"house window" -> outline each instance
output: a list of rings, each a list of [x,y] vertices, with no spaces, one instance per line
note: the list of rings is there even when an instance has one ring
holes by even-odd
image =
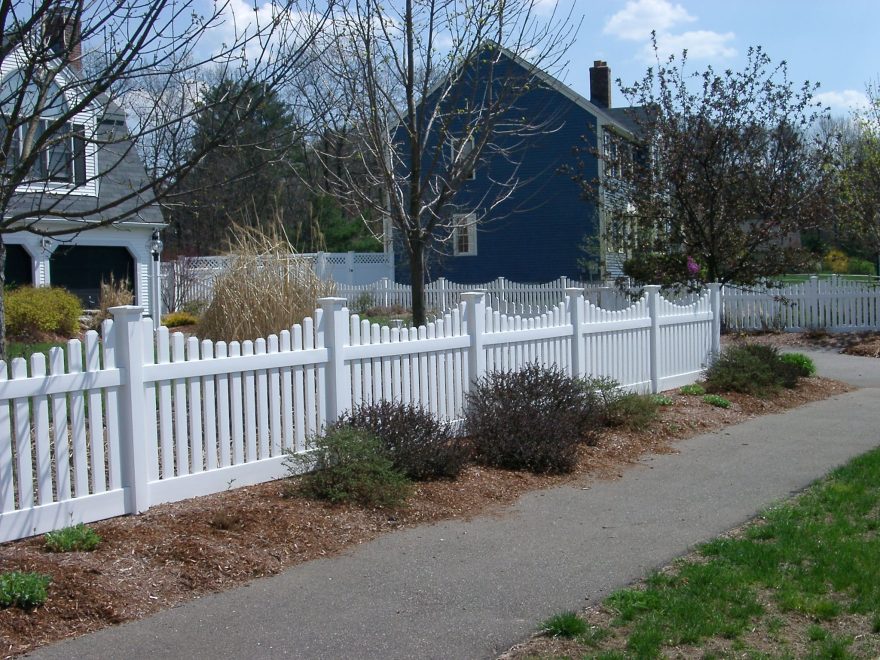
[[[620,159],[619,155],[620,147],[618,138],[612,134],[608,129],[603,130],[603,144],[604,166],[606,174],[613,178],[620,178]]]
[[[474,148],[474,139],[472,136],[465,139],[451,138],[450,143],[450,162],[454,164],[460,164],[465,162],[470,158]],[[474,163],[470,163],[470,167],[464,172],[463,180],[474,180],[476,177]]]
[[[453,244],[455,256],[472,256],[477,255],[477,236],[476,217],[474,213],[462,214],[453,216]]]
[[[26,86],[21,72],[15,72],[5,77],[0,85],[0,144],[4,145],[8,142],[8,152],[5,159],[7,169],[15,168],[23,160],[33,156],[30,168],[24,178],[23,183],[48,182],[81,185],[86,184],[86,168],[85,131],[83,125],[65,122],[47,139],[38,153],[34,155],[32,145],[36,144],[51,126],[68,111],[62,90],[52,82],[41,89],[33,82],[29,82]],[[9,125],[13,125],[11,137],[7,133]]]

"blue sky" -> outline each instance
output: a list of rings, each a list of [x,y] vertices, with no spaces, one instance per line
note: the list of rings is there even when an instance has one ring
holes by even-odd
[[[791,79],[798,84],[805,80],[821,82],[819,99],[829,106],[833,114],[845,114],[853,104],[863,103],[865,84],[880,77],[880,0],[702,0],[572,0],[575,14],[584,18],[576,42],[566,55],[569,62],[564,78],[566,83],[580,93],[589,96],[588,69],[595,59],[607,60],[614,77],[630,83],[641,77],[649,63],[648,43],[651,30],[657,29],[659,46],[679,53],[683,47],[688,48],[692,69],[701,70],[709,63],[719,70],[742,67],[748,46],[760,44],[774,61],[787,60]],[[618,92],[612,104],[624,104]]]

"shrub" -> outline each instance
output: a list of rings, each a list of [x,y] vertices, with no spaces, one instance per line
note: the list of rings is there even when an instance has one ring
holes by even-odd
[[[705,394],[702,400],[706,403],[713,406],[722,408],[726,409],[731,406],[731,402],[727,399],[719,395],[713,394]]]
[[[608,426],[625,428],[629,430],[642,430],[648,427],[657,417],[657,411],[660,405],[653,395],[630,393],[623,394],[611,403],[606,410],[605,422]]]
[[[280,230],[266,234],[255,228],[235,227],[236,243],[233,247],[231,264],[214,282],[213,299],[201,319],[198,328],[200,336],[213,340],[234,341],[264,337],[290,327],[313,314],[319,297],[331,295],[335,289],[334,283],[321,280],[308,262],[293,256],[293,248]]]
[[[47,334],[72,337],[79,333],[80,325],[79,320],[82,313],[82,307],[78,298],[64,289],[52,287],[21,287],[10,292],[6,298],[6,330],[11,337],[36,338]]]
[[[104,320],[112,318],[109,309],[117,306],[132,305],[134,301],[134,295],[130,285],[127,279],[118,280],[111,274],[109,280],[102,280],[100,285],[99,300],[99,311],[91,320],[90,325],[92,329],[98,329]]]
[[[27,610],[43,604],[48,596],[47,589],[52,577],[40,573],[12,571],[13,572],[0,573],[0,608],[6,608],[14,606]]]
[[[303,476],[299,486],[302,493],[308,496],[335,502],[352,502],[368,506],[394,506],[400,504],[409,493],[409,482],[404,475],[394,469],[392,461],[388,458],[380,440],[368,431],[344,426],[334,426],[323,435],[315,438],[315,450],[310,454],[289,454],[288,465],[291,475],[300,473],[303,467],[312,467],[313,471]]]
[[[847,271],[849,274],[860,275],[875,275],[875,266],[870,260],[852,257],[849,260],[847,267]]]
[[[751,344],[727,347],[713,364],[706,371],[706,389],[710,392],[738,392],[761,397],[773,394],[789,380],[792,372],[790,367],[786,367],[779,358],[778,350],[771,346]]]
[[[672,400],[667,397],[656,395],[644,395],[622,390],[616,380],[606,377],[590,377],[582,381],[585,393],[590,398],[597,413],[597,417],[602,425],[612,427],[622,427],[632,430],[639,430],[648,426],[656,417],[659,406],[672,404]]]
[[[844,252],[838,249],[831,249],[823,258],[823,270],[834,273],[847,273],[848,270],[849,258]]]
[[[379,439],[396,469],[411,479],[418,480],[437,478],[454,478],[459,474],[469,458],[470,450],[469,445],[465,439],[454,435],[448,423],[442,422],[426,410],[418,406],[394,402],[384,401],[357,407],[339,420],[338,425],[345,425],[368,431]]]
[[[162,325],[171,328],[193,325],[198,322],[198,318],[190,313],[183,311],[176,311],[168,314],[162,318]]]
[[[540,632],[547,636],[554,637],[573,638],[583,634],[587,631],[587,623],[573,611],[568,611],[553,616],[541,624],[540,628]]]
[[[684,395],[697,396],[701,396],[705,394],[705,388],[701,385],[697,383],[682,386],[678,392]]]
[[[518,372],[492,372],[480,378],[468,394],[465,413],[465,428],[473,443],[476,460],[487,465],[512,469],[526,469],[537,473],[568,472],[576,466],[578,441],[596,429],[598,421],[594,403],[585,393],[583,384],[555,369],[549,369],[536,365],[530,365]]]
[[[801,353],[784,353],[779,357],[782,362],[794,365],[798,368],[800,377],[809,377],[815,375],[816,369],[814,362],[807,356]]]
[[[668,396],[660,394],[651,396],[657,405],[663,407],[671,406],[675,403],[672,398]]]
[[[76,525],[47,533],[45,537],[46,549],[51,552],[93,551],[101,541],[101,537],[92,529],[81,523]]]

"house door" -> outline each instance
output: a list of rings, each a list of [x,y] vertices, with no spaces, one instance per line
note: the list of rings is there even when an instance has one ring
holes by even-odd
[[[5,282],[6,286],[14,287],[33,284],[33,275],[32,260],[30,255],[22,245],[8,245],[6,247],[5,276]]]
[[[116,281],[127,281],[130,288],[134,288],[134,261],[127,249],[120,247],[94,246],[62,246],[55,249],[50,262],[50,277],[52,285],[66,288],[80,298],[85,308],[93,309],[99,306],[101,280],[108,281],[112,273]]]

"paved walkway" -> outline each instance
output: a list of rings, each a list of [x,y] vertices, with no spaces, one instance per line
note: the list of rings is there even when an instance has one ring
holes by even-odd
[[[767,416],[680,443],[680,454],[646,457],[619,480],[570,485],[528,494],[502,514],[438,524],[389,534],[334,558],[310,562],[234,590],[202,598],[144,620],[108,629],[34,653],[39,658],[353,658],[489,658],[528,636],[540,620],[563,609],[579,608],[663,565],[693,546],[744,522],[769,503],[797,492],[832,468],[880,444],[880,360],[815,353],[820,373],[856,384],[864,389],[778,415]]]

